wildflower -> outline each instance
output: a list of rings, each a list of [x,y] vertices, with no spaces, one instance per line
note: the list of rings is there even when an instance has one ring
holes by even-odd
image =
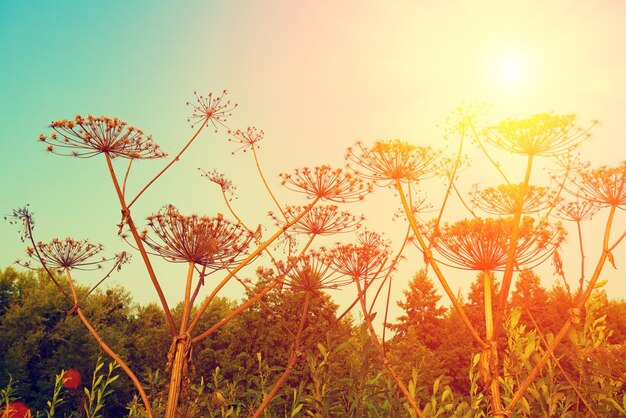
[[[508,184],[504,185],[500,185],[495,188],[490,187],[484,190],[474,190],[471,194],[472,200],[475,205],[486,212],[495,215],[510,215],[514,214],[519,199],[521,198],[522,212],[524,214],[535,213],[548,208],[555,204],[555,193],[547,188],[543,187],[529,185],[524,196],[520,196],[522,191],[522,184]]]
[[[230,142],[234,142],[240,144],[240,147],[236,150],[231,153],[233,154],[242,149],[244,153],[248,149],[258,149],[258,144],[263,138],[264,134],[264,130],[258,130],[254,127],[248,127],[246,131],[237,130],[228,132],[231,137],[229,139]]]
[[[226,195],[230,195],[230,200],[236,197],[235,193],[236,187],[231,180],[227,179],[224,174],[220,173],[215,170],[208,172],[202,172],[202,176],[206,178],[210,181],[216,184],[221,188],[222,192]]]
[[[475,102],[470,102],[458,106],[450,115],[446,120],[446,136],[453,134],[458,134],[462,135],[466,133],[470,130],[476,128],[480,123],[481,118],[487,113],[487,106],[485,103]]]
[[[105,152],[112,158],[118,157],[132,159],[153,159],[167,156],[153,141],[151,136],[147,136],[140,130],[116,118],[111,118],[104,116],[97,117],[89,115],[85,118],[79,115],[72,120],[61,120],[51,123],[50,127],[56,132],[47,137],[43,134],[39,136],[39,141],[46,143],[48,151],[63,156],[72,156],[82,158],[89,158]]]
[[[494,218],[463,220],[453,224],[445,224],[436,231],[434,248],[456,268],[467,270],[488,271],[495,271],[502,270],[506,264],[507,258],[507,253],[513,228],[513,221],[511,217],[505,218]],[[536,223],[532,217],[526,216],[522,219],[517,240],[515,260],[517,266],[525,265],[531,268],[545,261],[561,244],[565,238],[565,231],[559,223],[553,226],[545,222]]]
[[[0,412],[0,416],[3,418],[28,418],[32,417],[30,408],[24,403],[20,401],[12,401],[7,404]]]
[[[296,169],[293,174],[281,173],[282,185],[293,191],[300,192],[304,192],[309,199],[317,198],[330,201],[343,203],[359,201],[363,199],[366,194],[372,191],[371,185],[340,169],[334,169],[326,165],[315,167],[312,171],[310,168]]]
[[[379,141],[369,148],[358,142],[355,146],[348,149],[346,159],[359,166],[361,170],[355,169],[359,176],[381,185],[388,185],[397,180],[408,182],[418,181],[434,173],[437,167],[436,161],[439,154],[430,147],[420,147],[398,140]]]
[[[295,258],[290,261],[290,268],[285,279],[284,285],[296,291],[311,292],[318,292],[324,289],[334,289],[352,283],[352,277],[339,276],[331,269],[332,263],[332,258],[328,252],[322,251],[311,251],[309,254]]]
[[[37,242],[36,247],[28,247],[26,251],[28,256],[33,259],[44,264],[51,269],[62,270],[66,269],[93,270],[101,268],[101,263],[108,261],[105,257],[100,257],[96,260],[93,259],[104,249],[103,245],[99,244],[92,244],[85,240],[77,240],[68,237],[62,240],[56,238],[47,243]],[[26,268],[32,268],[29,261],[23,262],[18,263]],[[114,258],[120,257],[117,254]]]
[[[329,205],[325,206],[316,206],[310,209],[291,229],[294,232],[313,235],[331,235],[336,233],[349,232],[359,228],[363,217],[359,218],[345,211],[339,211],[338,207],[334,205]],[[270,216],[275,220],[278,226],[284,225],[291,220],[299,216],[306,207],[300,206],[288,206],[285,210],[286,221],[270,212]]]
[[[590,137],[589,131],[596,123],[585,129],[575,126],[575,115],[555,115],[551,113],[540,113],[525,119],[508,119],[493,127],[488,128],[483,131],[487,141],[506,151],[531,156],[545,156],[550,157],[569,152],[583,141]]]
[[[151,237],[145,230],[142,235],[143,241],[159,255],[170,262],[193,262],[214,270],[225,268],[238,262],[238,257],[244,253],[253,237],[242,226],[229,222],[220,215],[213,217],[199,216],[195,215],[187,216],[182,215],[172,206],[168,206],[156,214],[148,217],[148,224],[158,239]]]
[[[33,214],[29,209],[29,205],[28,204],[21,208],[12,210],[12,214],[4,216],[4,219],[8,221],[11,225],[20,224],[20,238],[22,242],[30,238],[35,225]]]
[[[339,244],[330,250],[334,270],[353,279],[370,281],[383,276],[386,271],[386,266],[390,253],[389,244],[379,234],[368,231],[358,234],[358,244]]]
[[[208,126],[209,121],[211,123],[217,132],[218,128],[217,124],[224,126],[227,118],[231,116],[231,112],[237,107],[237,104],[231,104],[230,99],[224,103],[222,103],[228,91],[224,90],[220,96],[213,96],[213,93],[209,93],[206,97],[193,92],[196,98],[196,103],[187,102],[187,105],[192,108],[192,115],[188,118],[188,122],[192,123],[192,128],[199,122]]]
[[[80,385],[81,381],[81,375],[79,371],[75,369],[70,369],[65,371],[62,377],[63,381],[63,386],[69,389],[76,389]]]
[[[577,199],[576,201],[560,202],[557,206],[557,214],[556,216],[564,220],[579,222],[591,219],[599,209],[598,207],[588,200]]]
[[[605,166],[595,169],[588,169],[580,172],[579,196],[599,207],[618,207],[622,208],[626,207],[626,161],[615,167],[609,167]]]

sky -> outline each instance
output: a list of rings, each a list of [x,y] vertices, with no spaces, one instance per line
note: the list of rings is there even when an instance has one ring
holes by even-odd
[[[254,125],[266,133],[259,154],[266,175],[282,202],[301,205],[305,199],[280,189],[278,174],[301,167],[327,164],[343,167],[345,150],[356,142],[398,138],[417,145],[444,146],[443,127],[450,112],[463,103],[478,102],[490,104],[490,120],[528,116],[537,112],[576,113],[582,127],[599,120],[591,141],[580,148],[583,158],[597,165],[614,165],[626,159],[626,48],[625,3],[620,1],[392,1],[203,1],[117,0],[88,4],[71,0],[60,2],[26,0],[0,3],[0,208],[2,215],[28,203],[35,214],[37,241],[69,236],[103,243],[111,254],[129,248],[117,236],[119,209],[103,158],[75,159],[49,155],[36,137],[50,133],[49,122],[87,114],[115,116],[151,134],[164,150],[174,155],[193,133],[187,121],[194,95],[228,90],[227,98],[238,104],[227,124],[235,130]],[[262,190],[250,153],[233,153],[224,128],[217,133],[208,128],[186,155],[139,200],[133,212],[137,221],[172,202],[184,213],[216,214],[226,211],[216,187],[200,177],[198,169],[222,171],[237,184],[236,208],[251,224],[264,223],[268,237],[274,227],[265,214],[275,208]],[[404,232],[402,224],[390,221],[399,203],[391,191],[382,189],[353,211],[366,215],[368,228],[386,232],[392,240]],[[122,284],[140,304],[157,300],[137,255],[133,264],[111,278],[109,285]],[[3,221],[0,225],[0,268],[10,265],[25,252],[14,227]],[[182,296],[185,268],[157,262],[164,288],[174,304]],[[618,271],[606,266],[607,292],[618,299],[626,297],[622,263],[626,255],[623,244],[615,253]],[[394,281],[393,299],[398,299],[409,278],[421,265],[421,258],[413,247]],[[161,161],[142,161],[134,167],[128,189],[136,190],[165,164]],[[497,177],[480,163],[463,174],[464,184],[494,185]],[[451,273],[451,287],[466,292],[473,277]],[[598,226],[589,226],[588,261],[596,256]],[[571,248],[570,276],[576,276],[577,254]],[[340,304],[354,296],[353,289],[336,296]],[[239,298],[241,289],[232,285],[223,294]],[[616,233],[624,232],[624,215],[620,210]],[[548,269],[541,282],[549,287],[554,279]],[[98,279],[91,273],[76,278],[91,283]],[[503,165],[514,170],[519,162],[508,158]]]

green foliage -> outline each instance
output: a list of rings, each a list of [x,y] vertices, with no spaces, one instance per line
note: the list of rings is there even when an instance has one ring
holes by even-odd
[[[102,369],[106,364],[99,358],[95,369],[92,376],[91,388],[84,387],[84,391],[86,398],[83,402],[83,408],[87,418],[103,418],[102,412],[105,400],[112,392],[111,384],[117,380],[119,376],[113,372],[120,366],[114,363],[109,363],[106,373]]]
[[[0,275],[0,300],[4,301],[0,325],[0,344],[7,354],[0,359],[2,367],[0,401],[4,404],[22,397],[38,417],[67,416],[80,417],[113,416],[146,417],[140,401],[124,394],[134,392],[123,374],[101,362],[94,370],[85,364],[87,358],[98,358],[98,348],[74,317],[67,316],[63,300],[56,298],[47,281],[32,273],[24,274],[8,269]],[[337,416],[410,417],[414,414],[387,374],[364,326],[353,328],[348,321],[328,332],[337,308],[321,296],[312,307],[312,318],[320,319],[305,337],[305,353],[294,378],[287,382],[266,412],[267,417],[324,417]],[[620,312],[621,301],[610,301],[602,291],[596,291],[583,312],[581,324],[575,326],[555,354],[560,363],[550,360],[538,378],[533,382],[512,416],[588,416],[587,402],[599,418],[618,416],[625,411],[626,349],[610,325],[622,323],[612,318],[611,312]],[[249,415],[261,402],[283,370],[290,339],[261,305],[247,310],[197,347],[194,356],[195,371],[181,407],[181,417],[236,417]],[[439,348],[432,350],[425,345],[419,321],[403,327],[406,331],[402,337],[396,335],[386,344],[387,356],[427,417],[484,417],[489,413],[488,397],[480,383],[478,368],[480,356],[454,311],[449,309],[442,316],[439,309],[423,314],[421,323],[436,323],[439,328],[427,337]],[[131,367],[143,370],[143,380],[155,417],[163,414],[166,395],[167,376],[163,371],[169,336],[162,311],[154,305],[136,307],[122,289],[114,288],[92,296],[97,307],[87,303],[84,309],[99,329],[129,360]],[[545,341],[551,341],[554,321],[547,316],[557,309],[566,312],[570,300],[564,289],[557,286],[546,293],[543,313],[526,309],[529,305],[521,303],[507,315],[502,363],[504,373],[500,382],[505,405],[545,351]],[[281,319],[292,327],[302,306],[297,294],[285,290],[280,294],[269,294],[265,301]],[[90,387],[73,390],[62,386],[63,369],[74,368],[78,363],[82,376],[92,375]],[[202,327],[208,327],[236,305],[233,301],[217,298],[209,309]],[[531,294],[543,294],[537,284]],[[42,374],[33,378],[31,368]],[[530,314],[540,327],[535,329]],[[120,408],[116,407],[124,398],[126,403]],[[178,307],[173,310],[175,316],[180,315]],[[474,293],[481,292],[477,282]],[[585,403],[574,389],[582,394]]]

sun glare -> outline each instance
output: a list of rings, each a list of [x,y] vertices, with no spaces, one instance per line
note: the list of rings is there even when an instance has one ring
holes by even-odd
[[[506,86],[512,87],[516,85],[522,84],[527,80],[528,74],[528,64],[526,59],[519,54],[510,53],[501,56],[499,60],[498,69],[497,67],[499,81]]]

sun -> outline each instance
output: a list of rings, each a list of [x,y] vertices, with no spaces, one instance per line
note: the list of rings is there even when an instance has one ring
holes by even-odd
[[[529,61],[527,57],[520,53],[512,52],[507,52],[500,55],[496,61],[495,75],[497,80],[501,87],[510,88],[521,88],[528,82],[529,76]]]

